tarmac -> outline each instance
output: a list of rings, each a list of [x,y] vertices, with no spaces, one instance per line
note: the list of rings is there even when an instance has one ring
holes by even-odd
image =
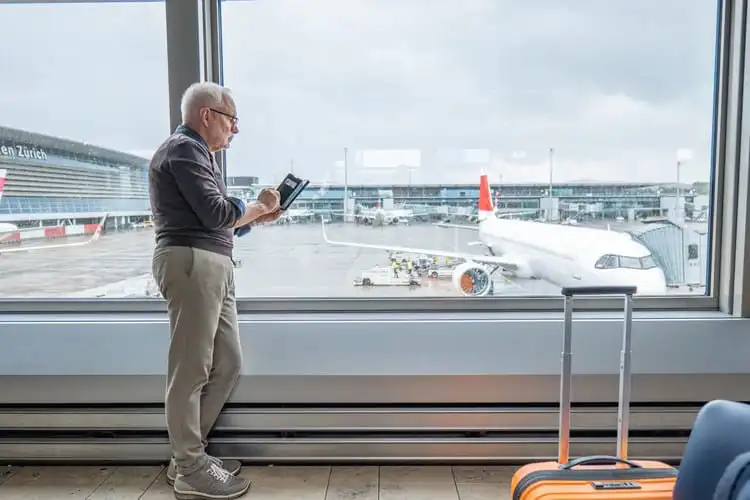
[[[235,271],[237,298],[275,297],[282,298],[309,297],[454,297],[460,295],[449,279],[424,279],[421,286],[355,286],[354,281],[361,273],[377,266],[390,267],[389,252],[330,245],[324,241],[320,223],[311,222],[306,224],[270,225],[259,227],[235,242],[234,258],[240,265]],[[151,261],[154,244],[153,229],[139,229],[126,231],[106,233],[97,241],[85,246],[0,254],[0,298],[57,298],[140,297],[159,296],[151,276]],[[484,253],[480,246],[468,246],[469,242],[478,239],[471,231],[440,227],[427,223],[379,227],[363,226],[340,222],[327,224],[327,233],[330,239],[338,240],[474,253]],[[522,280],[505,278],[495,273],[495,295],[559,295],[559,288],[541,280]],[[39,246],[37,241],[27,246]]]

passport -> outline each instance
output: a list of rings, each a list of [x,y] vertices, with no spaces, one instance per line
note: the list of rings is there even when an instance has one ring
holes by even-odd
[[[280,210],[287,210],[295,200],[304,190],[308,185],[310,181],[296,177],[294,174],[290,173],[282,180],[277,189],[280,195]]]

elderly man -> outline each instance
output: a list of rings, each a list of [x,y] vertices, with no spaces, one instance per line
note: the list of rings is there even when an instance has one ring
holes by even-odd
[[[238,461],[222,460],[206,454],[207,436],[236,384],[241,369],[242,357],[235,299],[234,265],[232,254],[234,237],[246,234],[254,224],[276,220],[280,216],[278,191],[264,189],[256,202],[247,204],[240,199],[228,196],[222,174],[214,158],[214,153],[227,147],[239,128],[235,105],[229,90],[213,83],[195,83],[186,90],[181,102],[182,123],[154,154],[149,167],[149,189],[156,239],[152,268],[155,280],[167,303],[170,329],[166,392],[166,419],[173,455],[167,471],[167,479],[179,499],[232,499],[241,497],[249,490],[250,482],[236,475],[242,466]]]

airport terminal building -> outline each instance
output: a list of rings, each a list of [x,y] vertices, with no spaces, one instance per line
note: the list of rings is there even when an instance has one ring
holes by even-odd
[[[147,177],[148,159],[142,157],[66,139],[0,126],[0,168],[7,169],[7,178],[0,202],[0,222],[79,219],[96,219],[106,212],[123,222],[150,216]],[[496,206],[502,209],[526,209],[549,213],[552,219],[563,219],[575,216],[595,218],[633,217],[664,214],[665,206],[675,205],[674,189],[653,183],[626,183],[616,184],[586,183],[553,185],[551,196],[548,184],[529,183],[494,186]],[[310,186],[299,198],[299,207],[321,210],[343,210],[345,190],[352,201],[369,206],[385,203],[477,208],[478,185],[447,185],[394,185]],[[244,195],[252,195],[252,187],[258,183],[257,176],[228,177],[228,184]],[[696,193],[687,186],[679,198],[687,213],[692,215]]]
[[[46,221],[63,221],[71,219],[97,219],[107,212],[111,217],[126,219],[149,216],[147,177],[148,159],[83,143],[17,129],[0,126],[0,169],[7,170],[7,177],[0,201],[0,222],[11,222],[16,223]]]
[[[552,192],[550,196],[550,185],[541,183],[521,183],[492,185],[494,206],[501,210],[520,210],[532,212],[549,220],[563,220],[572,218],[580,220],[601,220],[621,218],[632,220],[653,216],[674,216],[677,211],[680,215],[691,219],[705,217],[708,209],[707,196],[703,195],[692,185],[675,186],[670,184],[654,183],[566,183],[552,184]],[[320,211],[345,209],[345,196],[349,201],[346,205],[351,209],[355,206],[389,208],[406,205],[436,208],[448,208],[450,212],[461,212],[466,210],[450,210],[451,208],[476,210],[479,196],[478,184],[394,185],[326,185],[312,183],[297,199],[295,207]],[[258,187],[276,187],[270,185]]]

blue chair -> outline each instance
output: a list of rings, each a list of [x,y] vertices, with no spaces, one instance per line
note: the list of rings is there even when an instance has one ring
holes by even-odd
[[[712,500],[718,484],[728,466],[740,455],[750,451],[750,405],[724,400],[717,400],[706,403],[697,416],[681,462],[673,496],[673,500]],[[739,499],[750,498],[750,489],[746,488],[746,496],[735,497]]]

